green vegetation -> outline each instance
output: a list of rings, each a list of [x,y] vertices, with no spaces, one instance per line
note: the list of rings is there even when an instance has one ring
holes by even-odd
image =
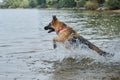
[[[109,9],[120,9],[120,0],[106,0],[106,5],[107,5]]]
[[[82,8],[80,7],[84,8],[94,10],[98,9],[100,7],[110,9],[120,9],[120,0],[3,0],[3,2],[0,2],[0,8]]]
[[[59,0],[58,5],[58,7],[63,8],[63,7],[67,8],[71,8],[76,6],[76,2],[73,0]]]
[[[38,7],[42,8],[46,7],[46,0],[3,0],[3,2],[1,2],[0,7],[3,8],[33,8],[37,7],[40,8]]]
[[[76,7],[80,8],[78,7],[84,7],[85,3],[89,0],[75,0],[76,2]]]
[[[5,0],[1,3],[4,4],[0,7],[3,8],[28,8],[29,6],[29,1],[27,0]]]
[[[37,7],[38,3],[36,0],[29,0],[29,7],[32,8]]]
[[[87,1],[85,5],[87,9],[95,10],[99,7],[99,3],[95,0],[93,1]]]

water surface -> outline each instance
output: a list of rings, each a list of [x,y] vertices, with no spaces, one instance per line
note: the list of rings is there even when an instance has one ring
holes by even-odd
[[[120,80],[120,25],[120,14],[113,13],[91,12],[87,12],[75,10],[47,10],[27,9],[1,9],[0,12],[0,79],[3,80]],[[95,52],[89,49],[80,47],[80,48],[73,50],[66,50],[62,44],[56,44],[60,47],[54,50],[52,46],[52,38],[58,36],[54,32],[50,34],[49,34],[44,30],[44,26],[45,26],[51,21],[52,17],[52,15],[56,15],[57,16],[59,20],[63,21],[87,39],[102,49],[110,53],[114,54],[114,56],[112,57],[104,57],[100,56]]]

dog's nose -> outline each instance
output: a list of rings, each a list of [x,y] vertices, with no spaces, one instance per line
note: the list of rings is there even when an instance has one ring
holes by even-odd
[[[44,29],[47,30],[49,29],[47,27],[49,26],[45,26]]]

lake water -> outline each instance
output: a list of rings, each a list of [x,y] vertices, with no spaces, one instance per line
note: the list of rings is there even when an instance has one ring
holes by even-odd
[[[77,10],[49,10],[29,9],[0,9],[0,80],[120,80],[120,14],[118,13],[114,13],[94,12],[88,12]],[[58,36],[54,32],[50,34],[45,31],[44,28],[52,19],[52,15],[57,15],[58,19],[64,22],[70,26],[79,33],[94,44],[96,45],[103,50],[110,53],[115,55],[112,57],[104,57],[100,56],[95,52],[91,50],[86,48],[81,48],[83,47],[73,50],[66,50],[63,46],[63,45],[58,43],[57,45],[59,45],[57,49],[53,49],[52,42],[53,37],[54,37]]]

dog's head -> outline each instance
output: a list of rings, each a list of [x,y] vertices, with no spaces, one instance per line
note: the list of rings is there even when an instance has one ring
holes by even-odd
[[[44,27],[45,30],[49,30],[48,33],[54,32],[55,31],[53,27],[52,29],[50,22],[48,25]]]
[[[66,24],[64,24],[64,23],[59,21],[56,16],[53,16],[53,18],[51,22],[46,26],[44,28],[45,30],[49,30],[48,33],[50,33],[56,31],[57,32],[60,27]]]

